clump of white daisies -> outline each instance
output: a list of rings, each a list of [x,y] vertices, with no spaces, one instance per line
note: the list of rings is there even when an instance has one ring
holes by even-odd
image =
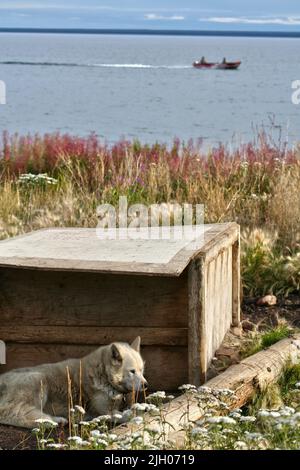
[[[181,436],[180,441],[170,437],[167,416],[163,411],[175,397],[162,391],[155,392],[147,397],[145,403],[134,403],[131,408],[115,414],[100,416],[90,421],[86,420],[84,407],[76,406],[70,410],[71,421],[68,428],[64,429],[54,422],[42,419],[37,420],[37,426],[33,431],[36,435],[39,449],[66,450],[86,449],[97,450],[117,449],[122,450],[139,450],[146,449],[150,450],[171,449],[215,450],[219,449],[238,450],[293,449],[300,450],[300,381],[292,387],[293,406],[283,405],[278,409],[259,409],[252,415],[247,415],[245,410],[233,408],[235,396],[231,390],[223,389],[215,390],[204,386],[197,388],[189,383],[180,387],[180,391],[185,394],[187,403],[197,403],[200,411],[201,419],[193,421],[189,415],[189,405],[183,413]],[[130,430],[116,431],[118,425],[125,422],[130,423]]]
[[[45,173],[34,174],[30,173],[25,173],[27,174],[21,174],[18,179],[17,182],[18,185],[23,188],[30,188],[37,187],[44,188],[52,186],[56,186],[58,184],[58,180],[54,178],[49,176]]]

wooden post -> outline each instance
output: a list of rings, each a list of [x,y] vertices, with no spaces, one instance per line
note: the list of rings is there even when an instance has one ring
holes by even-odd
[[[188,277],[189,305],[188,322],[188,371],[189,383],[198,386],[206,381],[206,373],[207,363],[205,355],[206,351],[205,344],[205,334],[204,297],[204,282],[202,281],[203,275],[203,260],[200,258],[196,258],[191,264],[189,268]]]
[[[240,280],[240,235],[238,232],[238,237],[237,241],[233,244],[232,249],[232,326],[236,327],[240,327],[240,291],[241,287]]]

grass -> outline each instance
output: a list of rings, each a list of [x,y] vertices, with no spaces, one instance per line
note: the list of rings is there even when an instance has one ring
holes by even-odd
[[[283,325],[263,334],[261,338],[261,343],[262,349],[265,349],[269,347],[283,339],[288,338],[291,334],[291,329],[285,325]]]
[[[98,205],[104,203],[117,204],[120,196],[127,196],[129,204],[142,203],[149,205],[155,203],[205,203],[205,223],[236,221],[242,226],[242,274],[245,295],[256,296],[269,293],[285,296],[300,290],[300,162],[298,149],[288,150],[283,146],[275,144],[263,133],[252,143],[231,151],[222,145],[205,153],[198,143],[176,141],[169,147],[161,144],[145,145],[138,142],[121,141],[111,147],[101,142],[93,135],[87,138],[56,134],[40,136],[10,136],[5,132],[0,150],[0,239],[51,226],[66,226],[95,227],[98,221],[96,211]]]
[[[250,340],[248,344],[245,345],[241,352],[241,357],[245,358],[250,356],[269,347],[283,339],[287,338],[291,335],[293,331],[286,325],[284,324],[277,327],[262,333],[257,333],[255,337]]]

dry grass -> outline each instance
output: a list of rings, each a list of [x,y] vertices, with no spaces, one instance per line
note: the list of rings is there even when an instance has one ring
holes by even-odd
[[[243,237],[243,270],[246,292],[253,295],[264,292],[287,293],[299,289],[300,281],[300,258],[299,251],[300,229],[300,161],[298,150],[288,151],[269,142],[263,133],[255,144],[248,144],[230,153],[223,145],[205,154],[200,147],[190,142],[182,145],[176,140],[171,148],[159,144],[148,146],[135,142],[122,141],[111,147],[104,145],[94,136],[84,139],[56,134],[30,137],[10,137],[5,133],[0,151],[0,239],[45,227],[62,226],[96,227],[97,222],[96,207],[103,202],[117,205],[120,196],[126,195],[129,203],[144,203],[149,204],[167,202],[205,203],[205,221],[209,223],[235,221],[242,225]],[[58,184],[49,184],[45,179],[24,181],[20,184],[20,175],[26,173],[45,174],[56,179]]]

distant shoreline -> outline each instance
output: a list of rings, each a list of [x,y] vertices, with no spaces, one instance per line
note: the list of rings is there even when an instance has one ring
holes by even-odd
[[[256,31],[231,31],[209,30],[176,30],[132,29],[85,29],[71,28],[67,29],[63,28],[0,28],[0,33],[29,33],[52,34],[79,34],[102,35],[136,35],[167,36],[205,36],[210,37],[214,36],[227,37],[245,37],[278,38],[300,38],[300,32],[268,31],[270,32]]]

